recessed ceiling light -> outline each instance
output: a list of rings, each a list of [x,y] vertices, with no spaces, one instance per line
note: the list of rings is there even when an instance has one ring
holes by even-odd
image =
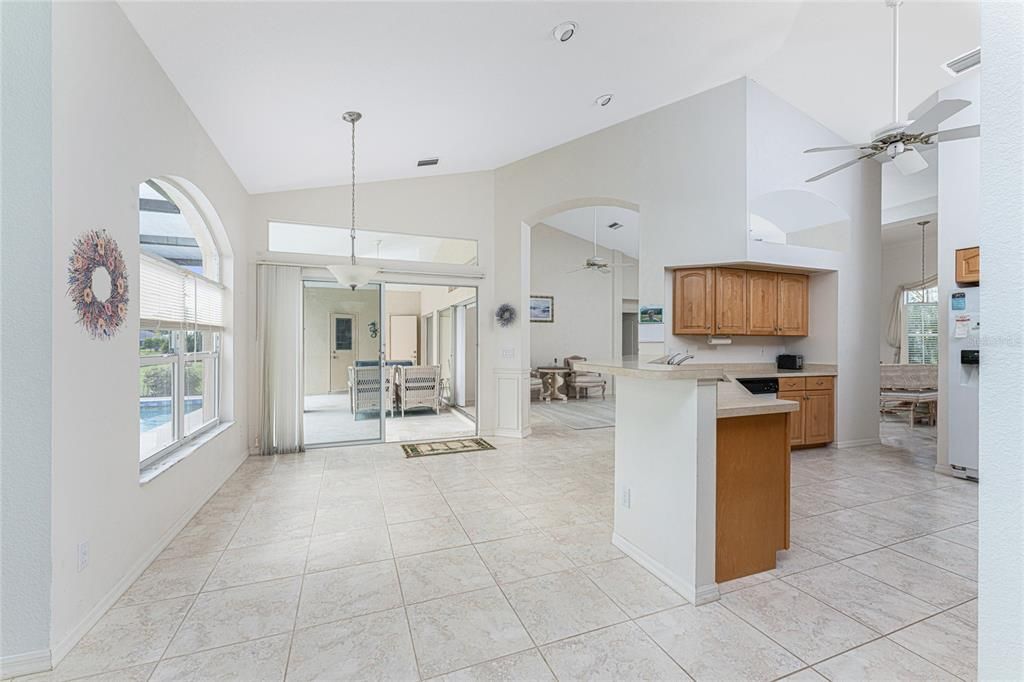
[[[981,48],[979,47],[970,51],[947,62],[943,67],[946,71],[955,76],[980,65],[981,61]]]
[[[578,28],[578,24],[573,21],[566,21],[556,26],[552,32],[554,38],[561,43],[565,43],[573,38]]]
[[[417,167],[421,167],[434,166],[438,165],[439,159],[435,157],[431,158],[421,159],[417,161]]]
[[[602,107],[608,106],[613,100],[614,96],[610,94],[603,94],[595,99],[595,103]]]

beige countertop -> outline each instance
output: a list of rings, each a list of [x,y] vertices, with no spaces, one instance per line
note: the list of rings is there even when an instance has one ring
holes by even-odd
[[[778,370],[773,363],[692,363],[688,361],[681,365],[668,365],[650,364],[648,358],[622,360],[579,362],[576,366],[579,370],[597,372],[610,375],[653,380],[689,380],[712,379],[718,381],[717,402],[717,417],[724,418],[797,411],[800,407],[796,401],[781,400],[753,395],[735,379],[742,378],[777,378],[795,376],[838,376],[837,366],[827,364],[805,364],[804,370]]]

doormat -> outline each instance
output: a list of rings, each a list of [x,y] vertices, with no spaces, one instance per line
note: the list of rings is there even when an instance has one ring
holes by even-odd
[[[497,449],[485,440],[480,438],[466,438],[462,439],[420,443],[405,444],[401,446],[407,458],[423,456],[462,453]]]

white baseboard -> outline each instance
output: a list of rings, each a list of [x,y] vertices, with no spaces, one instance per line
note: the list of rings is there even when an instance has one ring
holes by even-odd
[[[24,653],[0,657],[0,679],[5,679],[47,671],[51,669],[50,650],[38,650]]]
[[[499,437],[516,438],[525,438],[532,434],[532,430],[529,426],[523,429],[502,429],[498,428],[494,429],[491,435]]]
[[[717,583],[713,583],[709,585],[696,586],[662,564],[618,534],[613,532],[612,543],[638,563],[680,594],[692,604],[699,605],[719,600],[720,595]]]
[[[881,444],[880,438],[876,437],[874,438],[869,438],[835,442],[832,446],[838,449],[842,449],[856,447],[863,447]]]
[[[178,519],[157,541],[148,552],[132,565],[128,571],[86,615],[81,621],[58,642],[52,645],[48,658],[50,664],[55,667],[88,632],[109,609],[113,606],[149,565],[167,546],[189,521],[216,492],[241,464],[244,458],[231,471],[224,480],[218,481],[198,502],[183,513]]]

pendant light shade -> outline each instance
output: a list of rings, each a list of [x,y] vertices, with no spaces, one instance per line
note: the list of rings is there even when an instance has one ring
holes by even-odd
[[[330,265],[326,267],[340,284],[353,290],[366,285],[378,272],[377,267],[362,265],[356,264],[346,264]]]
[[[349,111],[342,115],[343,120],[351,124],[351,178],[351,227],[350,231],[351,251],[350,263],[326,266],[340,284],[354,290],[369,283],[371,278],[378,273],[378,269],[372,266],[362,265],[357,262],[355,245],[356,235],[356,169],[355,128],[356,124],[362,117],[361,113],[354,111]]]

